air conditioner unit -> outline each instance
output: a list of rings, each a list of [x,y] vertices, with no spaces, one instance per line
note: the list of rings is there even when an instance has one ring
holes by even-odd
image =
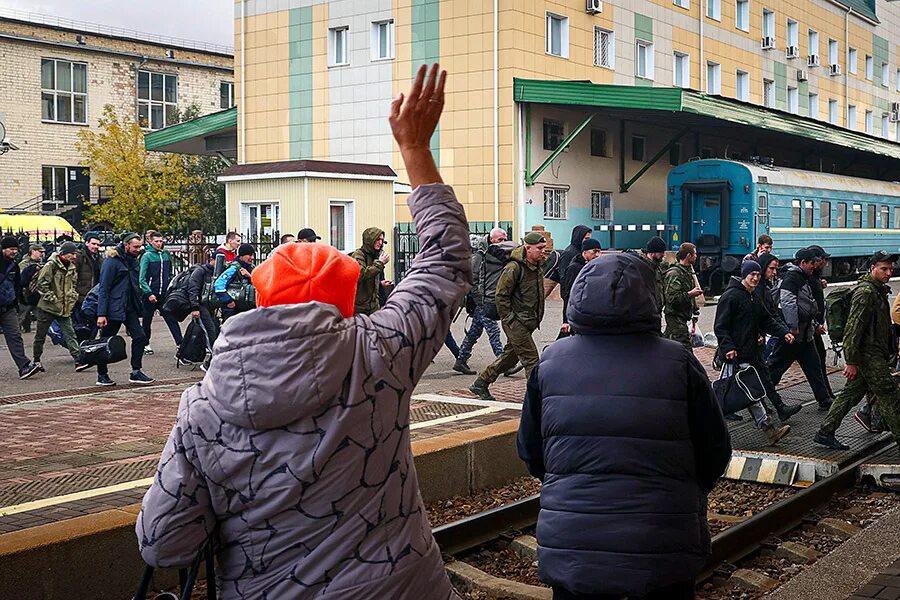
[[[76,36],[76,43],[79,45],[85,45],[87,41],[86,36],[79,34],[77,35]]]
[[[774,49],[775,45],[775,38],[768,36],[762,38],[761,47],[762,49],[766,50],[770,49]]]
[[[786,58],[790,59],[799,58],[799,48],[795,46],[788,46],[786,50]]]
[[[586,0],[586,12],[589,14],[597,14],[602,12],[603,6],[602,0]]]
[[[842,69],[840,64],[830,64],[830,75],[833,76],[840,76],[842,73]]]
[[[797,78],[798,82],[804,82],[808,80],[808,73],[806,70],[798,69],[797,72]]]
[[[174,50],[168,49],[166,49],[165,52],[166,58],[170,59],[174,59],[175,55]]]
[[[899,121],[900,121],[900,112],[896,111],[892,111],[889,115],[889,121],[895,123]]]
[[[900,113],[900,102],[892,102],[891,105],[891,112]]]
[[[810,67],[814,67],[819,66],[820,62],[819,61],[819,57],[816,53],[816,55],[809,55],[808,58],[808,66]]]

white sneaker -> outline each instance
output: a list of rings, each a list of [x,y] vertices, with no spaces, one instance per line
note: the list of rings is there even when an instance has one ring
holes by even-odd
[[[154,352],[151,346],[147,345],[145,348],[144,353],[144,355],[152,355],[155,353]]]

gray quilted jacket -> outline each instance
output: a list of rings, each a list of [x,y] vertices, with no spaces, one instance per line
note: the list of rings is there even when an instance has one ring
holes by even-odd
[[[410,444],[409,402],[413,389],[441,346],[455,311],[471,284],[471,266],[466,217],[449,186],[420,186],[408,200],[422,247],[411,270],[379,312],[345,319],[330,305],[311,303],[256,309],[229,319],[215,345],[214,357],[205,379],[182,394],[175,425],[162,454],[154,484],[145,495],[136,528],[141,554],[148,564],[161,567],[187,566],[216,524],[219,528],[218,573],[224,599],[440,600],[457,599],[444,570],[440,552],[433,539],[421,499]]]

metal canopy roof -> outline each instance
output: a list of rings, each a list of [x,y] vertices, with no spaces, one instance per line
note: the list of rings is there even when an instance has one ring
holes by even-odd
[[[664,113],[680,113],[674,123],[671,116],[666,116],[669,124],[676,126],[725,124],[748,127],[771,133],[792,136],[892,159],[900,159],[900,144],[871,135],[834,126],[824,122],[723,97],[706,95],[689,89],[662,87],[643,87],[596,84],[586,81],[529,80],[516,78],[514,82],[514,99],[518,102],[576,106],[591,106],[609,109],[613,112],[622,111],[622,116],[634,115],[635,111],[657,118]]]
[[[169,152],[200,155],[222,155],[232,159],[236,158],[237,136],[237,106],[207,115],[145,134],[145,147],[148,151]]]

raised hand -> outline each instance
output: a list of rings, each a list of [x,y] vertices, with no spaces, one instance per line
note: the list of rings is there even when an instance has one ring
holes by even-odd
[[[430,140],[435,130],[444,106],[444,89],[446,78],[446,71],[439,71],[439,64],[432,64],[426,83],[426,66],[422,65],[408,94],[401,94],[392,102],[389,119],[394,138],[399,146],[410,180],[411,187],[432,183],[443,183],[430,151]]]

